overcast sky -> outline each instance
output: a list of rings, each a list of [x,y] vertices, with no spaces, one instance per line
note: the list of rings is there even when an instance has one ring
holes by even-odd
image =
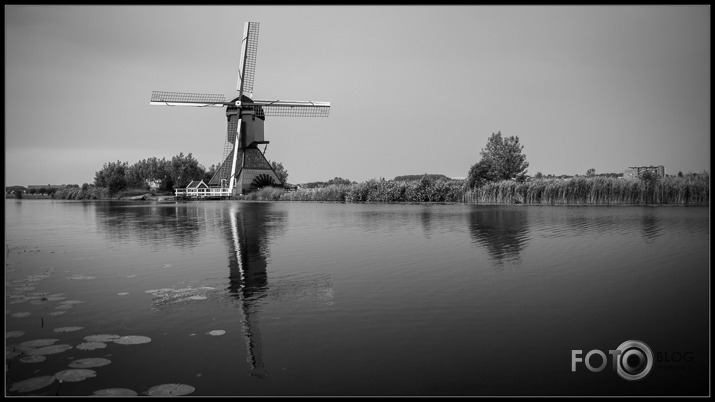
[[[292,184],[342,177],[355,181],[427,173],[464,178],[492,133],[519,137],[530,165],[528,174],[584,174],[591,167],[598,173],[621,172],[629,166],[664,165],[669,174],[710,171],[710,64],[710,6],[149,6],[5,6],[5,185],[93,183],[95,173],[107,162],[135,162],[150,157],[167,158],[189,152],[205,167],[221,162],[226,129],[224,108],[149,106],[152,90],[225,94],[227,98],[236,97],[236,76],[244,21],[260,22],[254,89],[254,98],[323,101],[332,102],[329,118],[268,117],[265,126],[268,159],[284,164]]]

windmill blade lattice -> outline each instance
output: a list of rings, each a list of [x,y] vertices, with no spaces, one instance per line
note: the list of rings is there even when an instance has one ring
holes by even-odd
[[[226,103],[225,95],[221,94],[184,93],[183,92],[153,91],[150,104],[168,105],[172,105],[176,104],[180,105],[197,106],[224,106]]]
[[[257,53],[257,45],[259,29],[259,22],[247,22],[245,42],[242,53],[242,57],[240,63],[237,89],[240,95],[247,93],[252,94],[255,74],[255,69]]]
[[[328,117],[330,109],[329,103],[321,102],[294,102],[282,104],[275,102],[268,103],[265,101],[254,101],[254,103],[244,105],[244,109],[251,110],[258,116],[293,117]]]

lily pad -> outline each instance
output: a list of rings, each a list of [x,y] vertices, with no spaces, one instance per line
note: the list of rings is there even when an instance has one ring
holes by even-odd
[[[174,289],[168,288],[162,288],[160,289],[154,289],[146,290],[145,293],[153,293],[151,294],[158,293],[164,293],[172,291]]]
[[[138,394],[134,391],[130,389],[122,388],[110,388],[106,389],[98,390],[93,392],[93,395],[102,396],[137,396]]]
[[[72,305],[76,304],[80,304],[84,303],[84,301],[76,300],[66,300],[68,301],[63,301],[59,304],[72,304]]]
[[[147,391],[147,395],[152,396],[177,396],[186,395],[191,393],[195,391],[195,388],[189,385],[177,383],[173,384],[164,384],[152,387]]]
[[[62,327],[54,329],[54,332],[71,332],[83,329],[83,327]]]
[[[102,349],[107,347],[107,344],[102,342],[85,342],[76,346],[77,349],[82,350],[89,350]]]
[[[46,360],[46,356],[26,356],[19,359],[19,360],[24,363],[35,363],[42,362]]]
[[[98,335],[94,335],[86,336],[85,335],[84,340],[91,342],[107,342],[112,341],[120,337],[119,335],[109,334],[100,334]]]
[[[31,313],[29,312],[19,312],[15,313],[12,313],[11,316],[19,318],[24,317],[31,315]]]
[[[31,356],[35,356],[53,354],[60,353],[73,348],[71,345],[61,344],[59,345],[55,345],[47,346],[28,351],[26,354]]]
[[[95,279],[95,277],[94,276],[80,275],[73,275],[75,276],[67,277],[67,279],[72,280],[88,280]]]
[[[42,376],[28,379],[15,383],[11,386],[10,391],[23,392],[28,392],[36,390],[47,386],[51,384],[55,381],[55,376]]]
[[[46,346],[53,345],[56,341],[57,343],[58,339],[35,339],[37,340],[32,340],[23,342],[19,345],[22,347],[33,347],[31,348]]]
[[[74,368],[86,368],[99,367],[107,365],[111,363],[111,361],[107,359],[101,358],[86,358],[82,359],[75,360],[69,363],[69,367]]]
[[[75,382],[82,381],[88,378],[95,377],[97,373],[93,370],[87,369],[70,369],[61,371],[55,374],[55,378],[60,381]]]
[[[144,336],[132,335],[134,336],[123,336],[117,339],[112,340],[116,343],[127,345],[140,344],[147,343],[151,342],[151,338]]]
[[[36,275],[29,276],[28,275],[27,280],[32,281],[36,281],[48,278],[51,275],[45,274],[38,274]]]

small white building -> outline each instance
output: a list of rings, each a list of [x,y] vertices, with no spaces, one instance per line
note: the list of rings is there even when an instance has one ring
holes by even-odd
[[[186,190],[186,196],[191,197],[196,197],[201,198],[206,197],[209,190],[209,186],[202,180],[200,181],[193,181],[187,185]]]

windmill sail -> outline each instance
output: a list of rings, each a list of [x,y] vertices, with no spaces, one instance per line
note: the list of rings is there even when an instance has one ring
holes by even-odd
[[[153,91],[150,103],[150,105],[184,106],[211,106],[222,107],[226,105],[225,95],[221,94],[212,94],[190,93],[177,92],[157,91]]]
[[[261,100],[255,100],[251,102],[243,104],[244,110],[251,107],[258,115],[269,116],[296,117],[328,117],[330,109],[330,102],[300,101],[276,100],[275,101]]]
[[[250,95],[253,91],[254,76],[257,53],[257,46],[259,27],[259,22],[246,22],[241,47],[241,55],[239,65],[237,88],[240,96],[246,93]]]

